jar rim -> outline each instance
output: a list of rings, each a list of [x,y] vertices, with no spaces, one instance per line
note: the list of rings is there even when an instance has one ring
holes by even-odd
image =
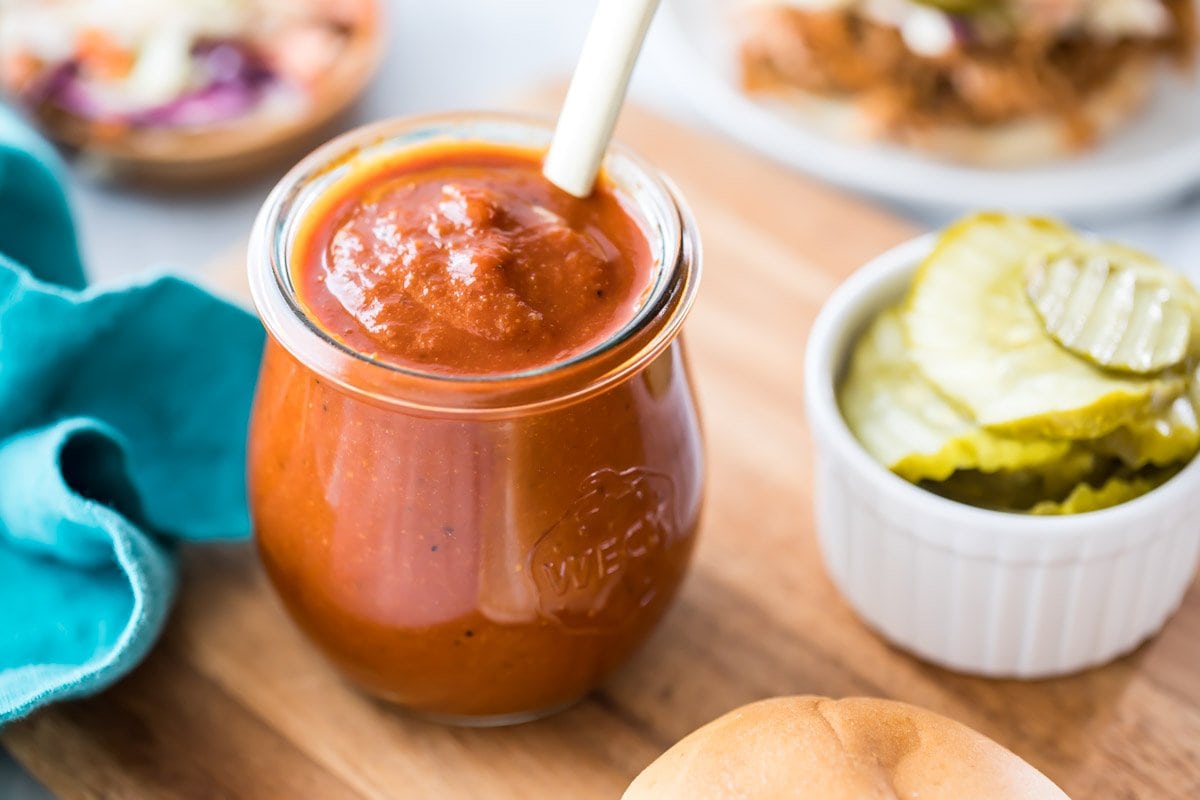
[[[473,393],[552,378],[602,358],[628,343],[656,319],[679,293],[671,289],[685,282],[682,307],[677,309],[680,323],[695,295],[699,266],[695,226],[675,187],[624,146],[614,142],[604,160],[603,171],[620,197],[632,203],[635,218],[655,256],[654,283],[632,318],[606,338],[572,357],[529,369],[484,375],[435,372],[365,354],[339,340],[321,326],[297,296],[290,262],[298,225],[306,219],[317,196],[346,176],[347,170],[416,149],[447,142],[506,144],[537,150],[548,146],[553,126],[543,117],[510,113],[458,113],[404,117],[369,124],[332,139],[305,157],[284,176],[270,193],[256,219],[248,256],[251,295],[264,324],[276,340],[306,365],[345,385],[335,370],[319,368],[332,360],[332,352],[323,358],[306,358],[299,338],[324,351],[334,351],[341,358],[398,378]]]

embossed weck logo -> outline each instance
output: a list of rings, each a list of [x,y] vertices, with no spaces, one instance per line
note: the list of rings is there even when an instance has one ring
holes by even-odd
[[[531,572],[538,589],[542,613],[570,628],[589,629],[617,626],[654,599],[661,557],[676,536],[673,503],[674,486],[669,476],[639,468],[623,470],[601,469],[584,481],[580,496],[565,513],[538,541],[531,555]]]

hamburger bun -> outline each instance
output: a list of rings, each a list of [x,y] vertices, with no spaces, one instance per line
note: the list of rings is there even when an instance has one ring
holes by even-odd
[[[624,800],[909,800],[1070,800],[1048,778],[1004,747],[960,723],[921,708],[894,701],[866,698],[830,699],[811,696],[773,698],[743,706],[692,732],[646,768],[625,791]]]
[[[1138,113],[1147,99],[1154,77],[1153,65],[1144,60],[1131,62],[1123,67],[1109,83],[1094,90],[1081,105],[1078,118],[1072,121],[1061,115],[1046,114],[998,125],[931,124],[893,129],[882,128],[866,108],[852,100],[823,97],[793,88],[780,87],[764,93],[807,126],[835,139],[866,141],[892,141],[945,160],[985,167],[1005,168],[1033,165],[1080,154],[1087,144],[1104,140]],[[1077,127],[1081,121],[1089,132],[1088,141],[1081,142]]]

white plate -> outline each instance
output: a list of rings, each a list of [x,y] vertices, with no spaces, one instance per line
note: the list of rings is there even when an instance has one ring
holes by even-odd
[[[777,106],[751,99],[738,90],[734,13],[738,4],[730,0],[667,0],[659,35],[663,53],[678,89],[707,119],[730,135],[780,161],[830,181],[878,196],[942,211],[954,211],[982,207],[1095,219],[1177,200],[1200,181],[1200,67],[1192,80],[1165,74],[1143,114],[1096,151],[1049,165],[1023,169],[987,169],[938,161],[895,146],[839,140],[813,130]]]

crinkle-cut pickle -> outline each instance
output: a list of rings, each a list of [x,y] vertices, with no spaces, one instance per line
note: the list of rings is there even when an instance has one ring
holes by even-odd
[[[1149,256],[1119,245],[1092,241],[1051,220],[982,213],[949,227],[918,271],[905,301],[877,315],[855,346],[838,393],[843,417],[868,452],[899,476],[949,498],[983,508],[1038,514],[1071,514],[1107,508],[1151,491],[1180,470],[1200,450],[1200,384],[1196,373],[1200,352],[1200,292]]]
[[[891,309],[880,314],[864,334],[851,359],[839,396],[842,414],[864,447],[879,461],[908,481],[944,480],[957,470],[974,469],[991,472],[1058,463],[1072,449],[1069,442],[1016,440],[987,432],[945,400],[910,361],[898,312]]]
[[[1082,439],[1102,436],[1130,421],[1162,409],[1184,391],[1185,381],[1178,375],[1133,376],[1110,373],[1073,355],[1049,337],[1026,294],[1024,276],[1029,259],[1043,252],[1057,250],[1076,237],[1069,229],[1053,221],[986,213],[955,224],[942,235],[934,251],[919,268],[902,314],[913,362],[936,387],[986,429],[1024,438]]]
[[[1170,468],[1160,468],[1138,473],[1128,477],[1114,476],[1099,486],[1094,486],[1086,482],[1080,484],[1062,501],[1042,501],[1030,508],[1029,512],[1036,515],[1066,515],[1101,510],[1135,499],[1160,486],[1179,471],[1181,464]]]
[[[1192,381],[1190,392],[1179,397],[1166,409],[1160,413],[1133,421],[1092,442],[1091,446],[1096,452],[1117,457],[1125,464],[1136,469],[1149,465],[1162,467],[1188,460],[1200,449],[1200,425],[1198,421],[1195,394],[1196,383]]]
[[[1008,469],[990,472],[973,469],[958,470],[944,480],[929,480],[918,482],[923,488],[953,500],[970,505],[999,511],[1024,512],[1041,502],[1066,499],[1082,482],[1103,482],[1114,473],[1119,463],[1116,458],[1105,457],[1079,446],[1071,449],[1063,459],[1029,468]]]
[[[1159,268],[1148,255],[1117,245],[1089,242],[1031,258],[1026,271],[1026,292],[1047,333],[1064,349],[1103,368],[1144,375],[1180,365],[1188,355],[1194,332],[1192,321],[1200,307],[1200,299],[1184,278]]]

